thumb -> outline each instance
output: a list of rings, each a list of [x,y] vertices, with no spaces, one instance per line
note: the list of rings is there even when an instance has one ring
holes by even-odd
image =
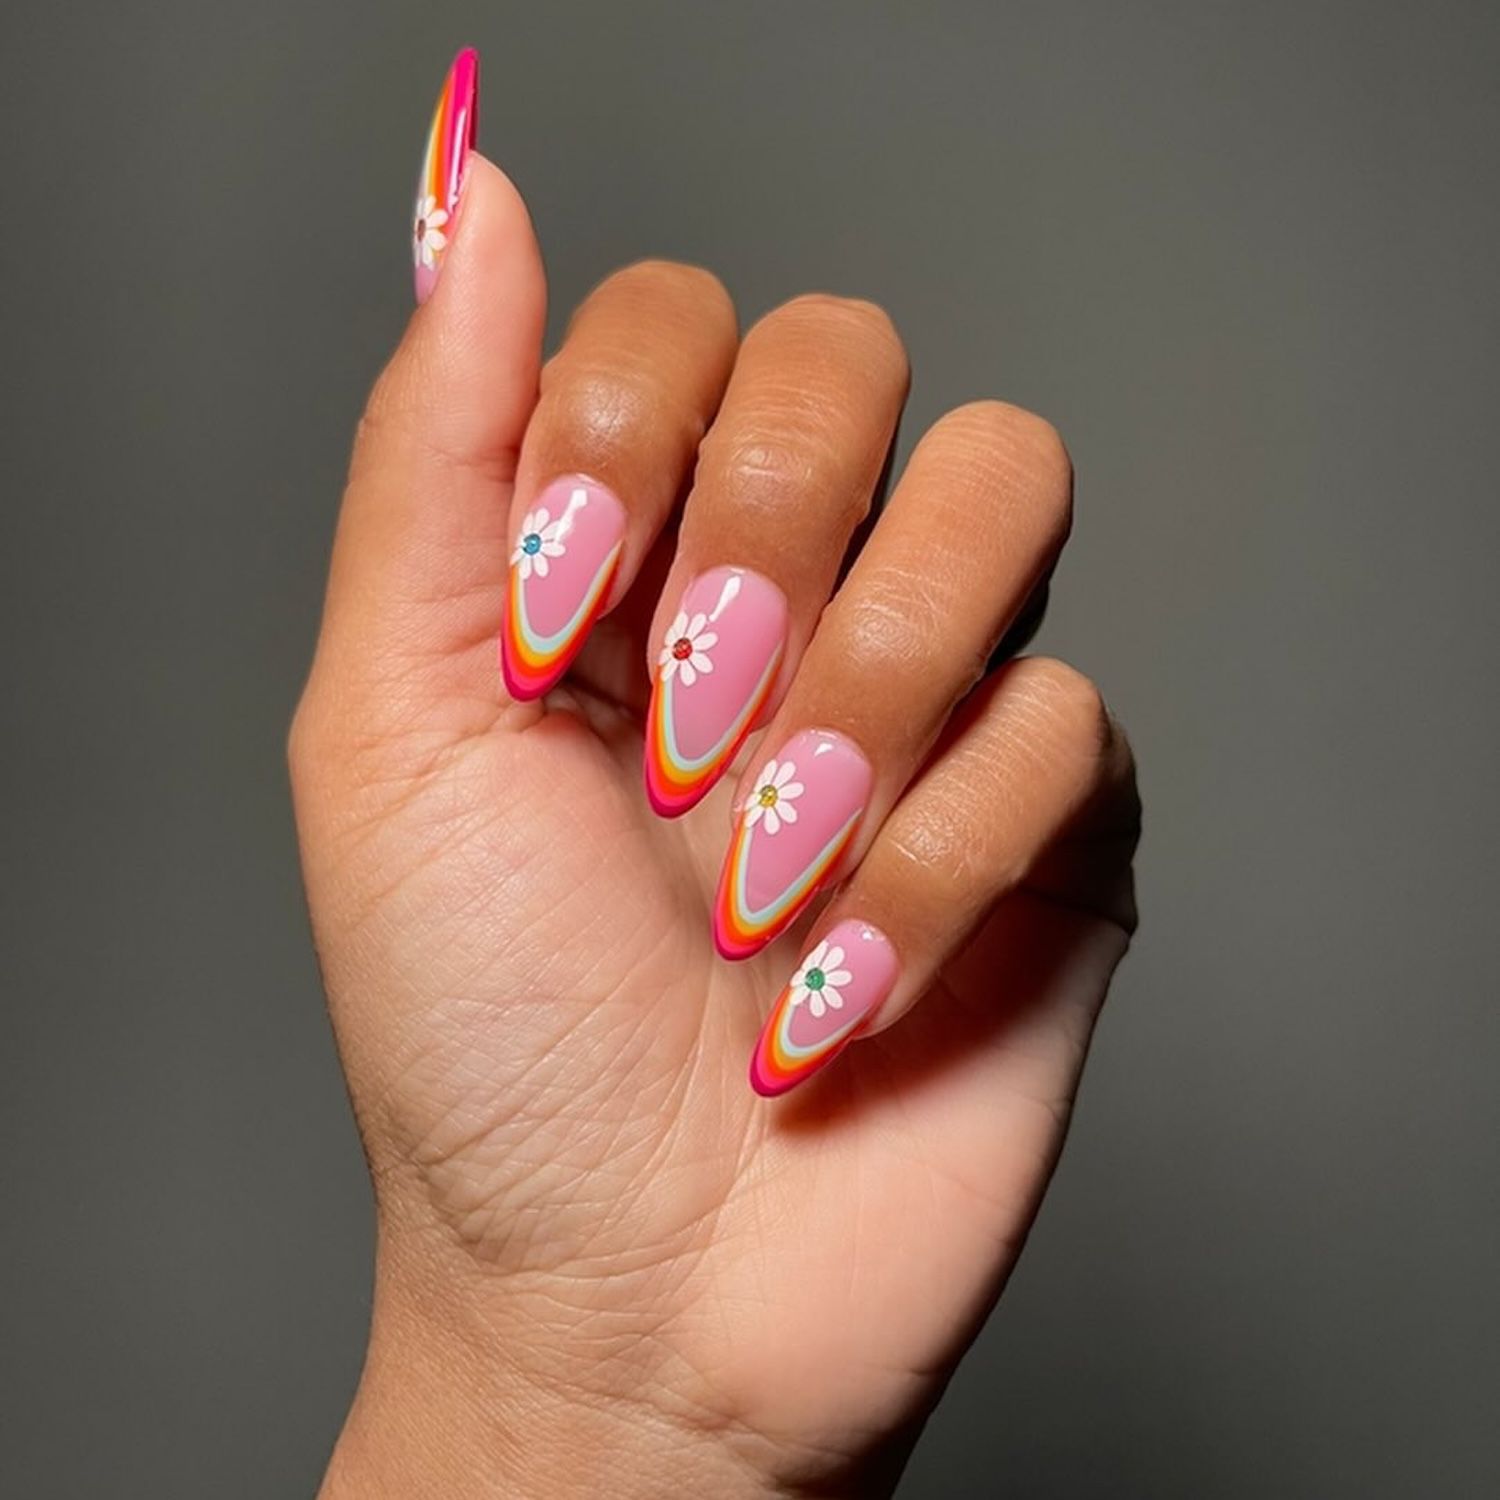
[[[450,703],[460,717],[497,705],[493,644],[505,587],[508,505],[520,441],[536,399],[545,308],[545,277],[529,216],[518,191],[497,167],[470,150],[451,174],[450,209],[436,208],[430,146],[413,220],[420,295],[425,295],[391,361],[378,380],[361,421],[335,539],[322,631],[308,694],[331,675],[342,714],[353,692],[362,735],[391,730],[392,715],[416,717],[435,728],[434,705]],[[472,52],[455,61],[433,124],[435,138],[445,127],[449,100]]]

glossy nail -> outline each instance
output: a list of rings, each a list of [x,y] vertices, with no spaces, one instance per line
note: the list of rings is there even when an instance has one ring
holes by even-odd
[[[876,928],[852,918],[838,923],[806,954],[776,1002],[751,1058],[750,1082],[757,1093],[769,1097],[787,1092],[833,1059],[892,991],[900,966],[891,942]]]
[[[554,480],[543,489],[525,515],[513,548],[501,652],[503,673],[508,690],[517,699],[539,698],[561,678],[603,608],[618,567],[626,525],[626,509],[610,490],[582,476],[570,475]]]
[[[788,611],[783,592],[759,573],[725,565],[700,574],[687,589],[659,647],[645,743],[645,779],[649,799],[657,814],[672,818],[690,809],[717,781],[733,759],[769,697],[785,647]]]
[[[454,235],[460,197],[477,125],[479,62],[477,50],[464,48],[453,61],[440,92],[430,128],[416,192],[412,236],[416,300],[424,303],[435,286],[444,255]]]
[[[752,956],[788,926],[812,898],[851,842],[868,802],[873,779],[869,762],[853,742],[838,733],[808,728],[791,737],[765,765],[741,807],[720,880],[713,917],[715,943],[722,956],[736,960]]]

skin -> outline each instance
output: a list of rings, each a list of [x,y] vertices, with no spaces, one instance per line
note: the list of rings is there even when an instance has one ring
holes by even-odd
[[[891,1489],[912,1440],[1014,1264],[1057,1156],[1095,1017],[1134,922],[1129,869],[1138,823],[1129,752],[1091,683],[1058,662],[1023,658],[985,673],[986,658],[1047,577],[1068,531],[1071,477],[1062,443],[1043,421],[996,401],[960,408],[929,433],[829,605],[879,478],[907,385],[905,356],[888,318],[867,304],[820,296],[789,303],[740,340],[727,294],[707,272],[657,262],[628,268],[592,294],[545,372],[539,360],[545,286],[526,210],[503,174],[476,156],[442,277],[377,384],[355,445],[315,662],[291,732],[290,761],[315,940],[378,1204],[376,1295],[366,1370],[324,1482],[323,1496],[876,1495]],[[641,728],[651,653],[687,579],[722,561],[759,568],[788,593],[792,640],[769,713],[773,738],[812,723],[849,733],[876,767],[876,796],[831,901],[754,959],[732,966],[714,955],[707,919],[736,790],[732,773],[686,818],[657,819],[641,793]],[[495,645],[515,524],[540,483],[573,470],[604,480],[630,505],[630,531],[609,611],[567,677],[542,703],[509,702],[496,672]],[[900,950],[904,975],[871,1029],[818,1077],[774,1103],[751,1093],[744,1069],[762,1019],[809,941],[844,913],[877,922]],[[740,774],[759,768],[753,737]]]

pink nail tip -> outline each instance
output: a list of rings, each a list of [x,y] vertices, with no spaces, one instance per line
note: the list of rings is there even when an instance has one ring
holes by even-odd
[[[716,947],[724,958],[740,959],[752,956],[789,926],[818,892],[853,840],[869,800],[873,779],[869,761],[852,741],[835,732],[809,728],[793,736],[763,765],[741,807],[715,899],[713,926]]]
[[[477,50],[466,47],[455,57],[442,86],[429,130],[417,187],[412,226],[412,244],[416,300],[424,303],[435,287],[444,257],[452,241],[469,156],[477,128],[479,61]]]
[[[626,525],[626,509],[609,489],[578,474],[555,479],[543,489],[523,516],[510,559],[509,585],[501,644],[502,669],[509,693],[517,699],[534,699],[549,690],[563,676],[605,606],[618,569]]]
[[[782,591],[758,572],[723,565],[699,575],[687,588],[658,645],[645,745],[645,780],[650,803],[661,816],[675,817],[693,807],[722,776],[757,720],[772,691],[786,642],[788,608]]]
[[[854,1036],[892,992],[900,967],[893,945],[879,929],[851,918],[834,925],[805,955],[781,993],[763,1029],[750,1063],[750,1083],[758,1094],[769,1098],[786,1092],[829,1063]]]

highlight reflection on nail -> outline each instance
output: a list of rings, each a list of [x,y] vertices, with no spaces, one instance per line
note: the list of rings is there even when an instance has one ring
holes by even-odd
[[[451,65],[438,98],[428,135],[417,187],[412,226],[412,244],[416,301],[425,302],[435,287],[443,258],[452,238],[469,156],[477,127],[479,60],[477,51],[471,48],[460,51]]]
[[[694,806],[721,777],[755,723],[772,690],[785,645],[788,610],[784,594],[766,578],[748,569],[724,566],[704,572],[689,585],[659,647],[645,746],[645,780],[649,799],[657,814],[672,818]]]
[[[513,548],[501,649],[502,670],[509,693],[518,700],[540,697],[563,676],[605,604],[619,564],[626,523],[625,508],[608,488],[576,474],[557,479],[544,488],[524,517]]]
[[[760,1036],[750,1064],[750,1082],[757,1093],[767,1097],[783,1094],[832,1061],[891,992],[900,969],[894,947],[879,929],[851,918],[837,924],[806,954],[778,998]]]
[[[742,805],[720,879],[713,917],[715,944],[722,956],[736,960],[752,956],[792,923],[811,900],[852,841],[868,801],[873,779],[870,763],[852,741],[835,732],[807,728],[792,737],[763,768]]]

